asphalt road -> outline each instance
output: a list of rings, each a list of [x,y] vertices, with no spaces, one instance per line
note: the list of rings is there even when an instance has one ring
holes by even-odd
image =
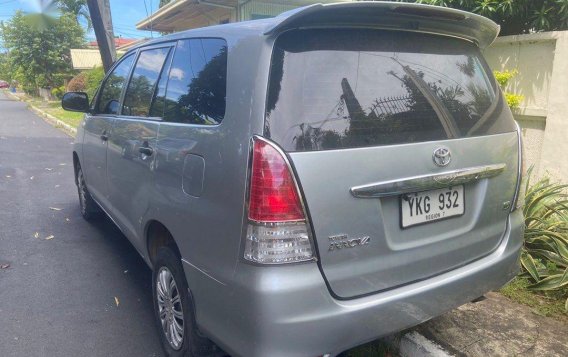
[[[151,294],[151,272],[125,237],[106,218],[92,225],[80,217],[76,188],[74,184],[71,152],[73,139],[48,124],[27,109],[24,103],[10,100],[0,92],[0,267],[9,266],[0,270],[0,356],[162,356],[152,309]]]

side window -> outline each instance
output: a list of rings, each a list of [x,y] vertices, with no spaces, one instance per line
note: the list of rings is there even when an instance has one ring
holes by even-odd
[[[133,71],[130,81],[126,90],[122,112],[123,115],[147,117],[150,115],[150,109],[154,96],[156,85],[159,79],[167,57],[171,47],[165,47],[141,51]]]
[[[223,119],[225,114],[226,100],[227,60],[227,45],[225,41],[220,39],[191,39],[178,42],[175,54],[172,62],[166,94],[164,117],[167,121],[193,124],[212,125],[219,124]]]
[[[124,84],[126,81],[132,64],[134,59],[134,55],[129,55],[117,65],[111,73],[106,79],[100,90],[97,111],[95,112],[102,114],[119,114],[120,106],[120,97]]]

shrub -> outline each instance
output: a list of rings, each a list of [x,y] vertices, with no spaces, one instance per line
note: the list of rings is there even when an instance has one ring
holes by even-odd
[[[548,177],[538,180],[534,185],[530,186],[531,167],[527,174],[525,186],[526,192],[524,209],[525,225],[524,243],[521,255],[521,264],[525,275],[534,283],[528,286],[528,289],[552,292],[561,297],[567,298],[565,306],[568,311],[568,197],[566,192],[567,184],[552,183]]]
[[[63,95],[65,92],[65,86],[62,86],[54,88],[51,90],[51,94],[55,97],[59,99],[62,99]]]
[[[494,71],[494,75],[504,94],[507,103],[511,109],[517,109],[522,101],[524,100],[524,96],[512,93],[506,90],[508,84],[511,79],[515,77],[519,72],[515,69],[516,70]]]
[[[70,91],[77,91],[84,92],[86,87],[86,76],[87,76],[85,72],[81,72],[78,74],[70,80],[67,86],[67,90]]]
[[[93,98],[93,97],[101,82],[105,75],[103,67],[96,67],[86,72],[85,91],[89,96],[89,98]]]

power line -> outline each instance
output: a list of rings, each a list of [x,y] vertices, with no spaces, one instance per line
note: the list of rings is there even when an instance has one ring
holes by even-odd
[[[148,9],[146,4],[146,0],[144,0],[144,5],[146,12],[147,19],[149,16],[150,18],[149,12],[148,14]],[[153,32],[152,27],[150,24],[150,30],[151,36],[153,39]]]

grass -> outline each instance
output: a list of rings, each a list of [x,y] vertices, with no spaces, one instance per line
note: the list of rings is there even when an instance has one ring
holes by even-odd
[[[554,318],[561,321],[568,322],[568,313],[564,307],[566,296],[563,297],[563,292],[550,292],[546,293],[528,290],[527,287],[532,283],[525,277],[517,277],[507,285],[500,290],[500,293],[512,300],[518,303],[531,307],[534,312],[540,315]]]
[[[65,123],[75,128],[79,125],[82,119],[84,114],[82,113],[66,111],[61,108],[61,104],[59,101],[47,102],[35,98],[28,100],[30,104],[52,115],[60,120]]]

